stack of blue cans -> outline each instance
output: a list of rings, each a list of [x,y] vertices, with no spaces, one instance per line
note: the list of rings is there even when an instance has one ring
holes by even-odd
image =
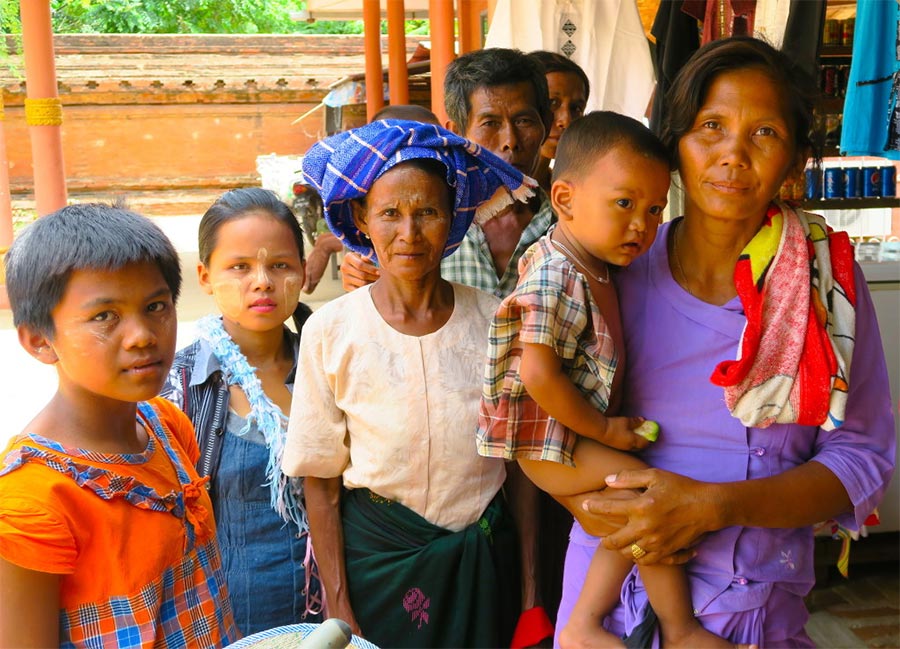
[[[864,197],[896,197],[896,168],[892,165],[885,166],[864,166],[830,167],[823,169],[817,166],[808,167],[805,172],[805,196],[806,200],[857,198]]]

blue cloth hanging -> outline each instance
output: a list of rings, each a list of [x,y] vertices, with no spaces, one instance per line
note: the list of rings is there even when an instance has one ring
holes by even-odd
[[[897,1],[875,0],[858,0],[852,59],[844,107],[840,147],[842,154],[853,156],[870,155],[900,160],[900,106],[897,101],[900,88],[900,61],[898,57],[898,42],[900,38],[900,6]]]

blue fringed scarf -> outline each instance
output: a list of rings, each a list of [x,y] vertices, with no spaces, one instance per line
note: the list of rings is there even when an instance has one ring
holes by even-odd
[[[251,407],[245,427],[235,434],[239,436],[246,435],[254,423],[263,436],[270,453],[266,469],[267,483],[270,487],[270,502],[273,509],[287,522],[292,522],[297,525],[301,533],[307,532],[309,528],[306,512],[302,504],[302,480],[291,479],[282,472],[281,467],[288,419],[281,410],[265,393],[255,371],[237,345],[225,330],[220,316],[211,315],[201,318],[197,323],[198,334],[210,347],[221,367],[227,385],[238,385],[244,393]]]

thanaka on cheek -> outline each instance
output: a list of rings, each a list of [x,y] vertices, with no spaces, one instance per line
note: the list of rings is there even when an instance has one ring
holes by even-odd
[[[212,293],[216,304],[223,316],[230,319],[235,319],[239,317],[242,311],[243,307],[241,287],[241,282],[236,279],[218,281],[212,285]]]
[[[281,302],[285,305],[291,308],[291,313],[299,301],[304,278],[299,274],[290,274],[285,277],[282,289],[283,293]]]

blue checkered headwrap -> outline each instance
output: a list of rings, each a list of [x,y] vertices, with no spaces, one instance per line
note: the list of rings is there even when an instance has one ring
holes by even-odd
[[[532,195],[536,182],[482,147],[436,125],[400,120],[382,120],[326,138],[315,144],[305,155],[302,162],[303,175],[319,192],[325,207],[325,218],[330,230],[350,249],[372,259],[375,255],[370,241],[362,236],[353,221],[351,202],[364,196],[379,177],[394,166],[410,159],[428,158],[440,161],[447,169],[446,180],[454,195],[453,220],[443,256],[448,255],[458,247],[473,220],[484,222],[516,200],[524,201]]]

